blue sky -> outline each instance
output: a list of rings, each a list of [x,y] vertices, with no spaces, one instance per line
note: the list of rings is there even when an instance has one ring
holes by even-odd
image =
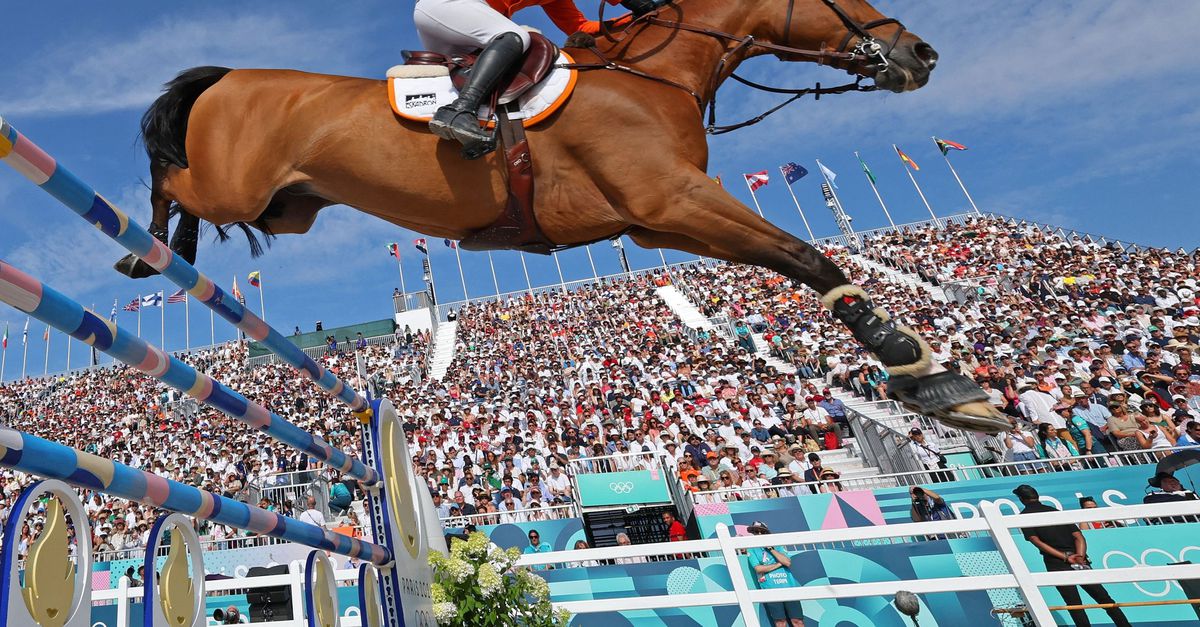
[[[710,174],[723,176],[732,195],[751,203],[740,174],[768,169],[773,181],[758,194],[767,218],[798,235],[804,230],[776,168],[793,160],[815,172],[793,187],[818,237],[837,231],[821,200],[814,158],[839,173],[840,197],[859,230],[887,224],[852,154],[858,149],[877,175],[881,192],[897,222],[920,220],[927,215],[890,146],[896,142],[922,166],[918,179],[938,215],[962,212],[968,205],[929,137],[934,134],[961,142],[971,150],[950,155],[980,208],[1152,245],[1195,248],[1200,220],[1194,195],[1200,110],[1195,100],[1200,71],[1180,47],[1200,20],[1200,2],[1055,2],[899,3],[875,3],[939,49],[942,58],[929,86],[913,94],[856,94],[798,103],[755,127],[711,140]],[[0,67],[0,113],[142,223],[148,222],[145,157],[136,139],[138,118],[164,82],[182,69],[200,64],[297,69],[376,77],[399,59],[400,49],[418,47],[411,23],[411,2],[365,0],[333,3],[308,0],[186,3],[145,2],[85,3],[48,0],[11,7],[6,14],[6,63]],[[310,235],[282,237],[264,257],[251,261],[244,243],[202,243],[199,267],[225,285],[255,269],[263,273],[269,321],[285,331],[321,320],[328,326],[389,317],[391,289],[399,284],[396,265],[384,250],[387,242],[401,241],[409,290],[420,284],[420,273],[411,233],[343,207],[327,208]],[[123,251],[5,167],[0,170],[0,256],[102,313],[140,293],[175,289],[161,279],[132,283],[108,267]],[[775,84],[835,83],[845,78],[839,71],[763,58],[746,65],[745,75]],[[729,84],[722,92],[722,115],[731,122],[770,106],[776,98]],[[437,240],[430,243],[440,294],[445,302],[463,296],[453,254]],[[493,293],[485,254],[463,254],[470,295]],[[516,252],[494,253],[502,291],[523,289],[524,279]],[[19,374],[23,316],[4,307],[0,323],[11,322],[7,379]],[[591,276],[585,253],[576,249],[560,256],[567,281]],[[526,257],[534,285],[558,282],[554,263],[548,258]],[[167,309],[167,349],[184,346],[182,306]],[[30,371],[40,373],[43,363],[42,328],[35,323],[30,331]],[[605,244],[591,247],[601,274],[619,270],[612,249]],[[192,344],[209,342],[207,313],[192,308]],[[634,267],[655,266],[659,255],[628,246]],[[62,369],[66,347],[60,334],[52,341],[50,369]],[[538,10],[526,10],[518,20],[553,32]],[[143,334],[158,341],[157,310],[143,320]],[[217,341],[231,337],[231,328],[217,321]],[[71,364],[81,366],[86,356],[77,344]],[[133,327],[136,316],[122,313],[119,324]],[[581,0],[580,6],[594,15],[596,0]],[[668,261],[685,261],[689,255],[667,251]],[[258,295],[247,289],[253,308]]]

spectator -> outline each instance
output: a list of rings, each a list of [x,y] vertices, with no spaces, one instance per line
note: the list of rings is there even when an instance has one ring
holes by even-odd
[[[617,558],[614,560],[616,564],[632,564],[647,563],[648,561],[645,556],[633,556],[629,557]],[[632,543],[627,533],[621,532],[616,535],[617,545],[623,547],[632,546]]]
[[[1200,423],[1195,420],[1190,420],[1185,423],[1184,428],[1176,442],[1176,446],[1200,446]]]
[[[1040,423],[1037,429],[1037,444],[1039,455],[1042,459],[1052,460],[1047,463],[1051,469],[1058,471],[1076,469],[1076,463],[1069,460],[1079,454],[1071,440],[1061,438],[1057,430],[1047,423]],[[1062,414],[1067,415],[1068,411],[1061,411]],[[1061,410],[1070,409],[1062,406]]]
[[[910,516],[913,522],[922,522],[942,520],[951,520],[956,518],[942,497],[932,490],[918,486],[912,486],[909,491],[912,502]]]
[[[760,589],[796,588],[797,583],[790,570],[792,565],[790,557],[778,547],[768,546],[761,548],[753,548],[748,551],[749,562],[756,576],[756,581]],[[763,603],[769,619],[775,627],[804,627],[803,610],[799,601]],[[758,536],[771,534],[769,529],[762,521],[755,521],[746,529],[750,534]]]
[[[1023,536],[1036,547],[1042,555],[1046,569],[1050,572],[1059,572],[1090,569],[1091,565],[1084,536],[1077,526],[1069,524],[1039,527],[1026,527],[1022,529]],[[1059,511],[1041,503],[1036,489],[1024,483],[1013,491],[1024,507],[1021,514]],[[1103,586],[1097,584],[1079,585],[1096,603],[1108,604],[1115,603]],[[1079,605],[1081,600],[1077,587],[1073,585],[1055,586],[1067,605]],[[1113,607],[1105,610],[1116,627],[1131,627],[1121,608]],[[1087,627],[1091,625],[1085,610],[1077,609],[1068,611],[1077,627]]]
[[[1011,429],[1004,434],[1004,441],[1007,461],[1016,462],[1029,462],[1039,459],[1034,436],[1022,427],[1015,418],[1010,418]],[[1014,466],[1019,474],[1031,474],[1044,471],[1045,465],[1040,463],[1022,463]]]
[[[935,442],[926,441],[924,434],[921,429],[913,427],[909,433],[909,447],[913,454],[923,465],[928,470],[935,471],[939,470],[943,471],[947,469],[947,461],[945,456],[941,453],[940,448]],[[953,480],[953,474],[946,472],[933,472],[931,476],[933,481],[938,482]]]
[[[330,487],[329,504],[332,514],[339,515],[346,513],[350,508],[352,501],[352,495],[350,490],[343,481],[337,480],[331,482]],[[435,503],[440,500],[441,494],[436,494]]]
[[[306,499],[307,508],[296,518],[301,522],[311,524],[324,529],[326,528],[326,522],[322,513],[317,508],[317,502],[315,497],[310,495]]]
[[[663,522],[667,529],[667,533],[669,541],[676,542],[687,540],[687,531],[683,524],[675,518],[674,514],[670,512],[663,512],[662,517]]]
[[[541,541],[539,532],[531,529],[528,533],[528,545],[522,551],[523,554],[527,554],[548,553],[553,551],[553,548],[547,543]],[[535,565],[531,568],[536,571],[542,571],[550,569],[549,565]]]

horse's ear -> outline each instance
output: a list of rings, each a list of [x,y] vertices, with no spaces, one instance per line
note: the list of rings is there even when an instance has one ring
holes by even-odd
[[[586,49],[595,47],[596,43],[596,39],[593,35],[580,31],[569,36],[565,43],[564,47],[575,48],[582,48]]]

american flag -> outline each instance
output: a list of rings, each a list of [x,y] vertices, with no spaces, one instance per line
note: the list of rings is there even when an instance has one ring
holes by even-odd
[[[187,296],[185,290],[181,289],[168,296],[167,301],[168,304],[176,304],[186,302]]]
[[[130,303],[123,307],[123,310],[129,312],[136,312],[140,311],[141,305],[141,299],[142,298],[138,297],[133,299]]]
[[[743,174],[752,192],[769,183],[769,176],[767,171],[765,170],[759,172],[748,174]]]

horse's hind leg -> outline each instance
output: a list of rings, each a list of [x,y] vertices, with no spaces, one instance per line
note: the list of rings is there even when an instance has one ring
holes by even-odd
[[[995,432],[1008,426],[989,403],[987,395],[970,379],[960,374],[948,372],[932,360],[932,352],[915,331],[899,324],[883,309],[875,306],[863,288],[850,284],[844,273],[820,251],[765,221],[698,172],[699,179],[686,188],[687,193],[666,197],[656,210],[632,212],[641,225],[651,230],[678,234],[707,246],[715,255],[732,261],[770,268],[817,291],[834,317],[844,323],[855,337],[883,363],[891,376],[888,392],[913,409],[953,425],[976,430]]]
[[[162,183],[168,167],[162,164],[152,164],[151,169],[151,197],[152,217],[147,229],[152,235],[163,243],[167,243],[169,224],[171,200],[164,194]],[[114,268],[122,274],[135,279],[144,278],[158,274],[156,270],[130,253],[114,264]],[[193,244],[190,262],[195,259],[195,248]],[[183,217],[179,224],[183,227]],[[177,231],[176,240],[180,237]],[[175,243],[173,239],[172,249]]]

